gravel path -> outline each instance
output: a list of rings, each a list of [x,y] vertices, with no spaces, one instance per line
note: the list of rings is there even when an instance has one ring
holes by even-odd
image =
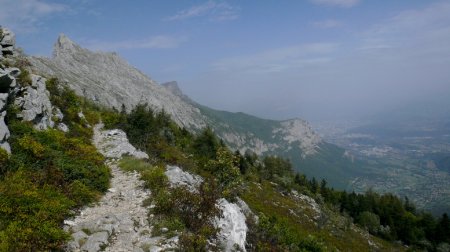
[[[147,209],[142,206],[143,201],[149,196],[150,192],[144,189],[137,173],[125,173],[118,168],[116,164],[110,163],[111,170],[113,177],[111,181],[111,187],[101,200],[94,206],[86,208],[72,221],[65,221],[69,224],[74,240],[69,245],[69,251],[98,251],[103,248],[106,251],[144,251],[142,250],[148,248],[155,242],[145,237],[150,237],[151,232],[151,228],[147,220]]]
[[[102,125],[98,125],[94,127],[94,137],[93,141],[97,148],[106,157],[111,159],[106,163],[111,169],[112,176],[110,189],[108,191],[99,202],[82,210],[78,216],[74,219],[65,221],[65,229],[72,233],[73,241],[69,242],[67,246],[68,251],[112,251],[116,252],[125,251],[141,251],[158,250],[158,247],[154,246],[160,238],[151,238],[152,227],[148,222],[148,210],[142,206],[144,200],[150,196],[150,191],[143,188],[143,182],[139,180],[139,174],[135,172],[131,173],[124,172],[118,168],[116,160],[126,153],[141,158],[147,155],[139,151],[129,144],[125,134],[119,130],[102,131]]]

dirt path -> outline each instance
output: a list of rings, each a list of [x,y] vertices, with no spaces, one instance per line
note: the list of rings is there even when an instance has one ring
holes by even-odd
[[[82,210],[80,214],[74,219],[65,221],[66,229],[72,233],[73,241],[69,242],[67,249],[69,251],[112,251],[116,252],[125,251],[148,251],[157,242],[156,238],[151,238],[151,227],[148,222],[148,210],[142,206],[144,200],[149,197],[150,192],[143,188],[142,181],[139,180],[139,174],[135,173],[128,173],[124,172],[118,168],[116,160],[126,153],[142,158],[147,154],[138,151],[128,143],[125,133],[119,130],[101,131],[102,125],[98,125],[94,127],[94,137],[93,141],[97,148],[106,157],[111,159],[106,163],[111,169],[112,176],[110,188],[99,202]]]

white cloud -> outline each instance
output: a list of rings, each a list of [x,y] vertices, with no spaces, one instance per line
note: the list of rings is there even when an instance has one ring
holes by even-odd
[[[450,42],[450,2],[442,2],[429,5],[425,9],[411,10],[406,10],[374,26],[362,34],[362,44],[360,49],[378,49],[395,48],[403,50],[413,47],[415,52],[433,49],[434,51],[441,50],[442,54],[441,56],[446,55],[450,48],[449,40]]]
[[[0,0],[0,24],[1,24],[12,29],[16,32],[33,32],[37,30],[40,23],[42,19],[58,13],[64,12],[68,10],[68,7],[66,5],[54,3],[50,3],[40,0]]]
[[[214,63],[213,66],[214,70],[219,71],[228,71],[235,72],[239,71],[244,72],[262,73],[273,72],[280,72],[285,70],[298,68],[325,63],[332,60],[329,54],[335,51],[337,47],[337,44],[331,43],[314,43],[310,44],[303,44],[295,46],[286,47],[269,50],[251,55],[242,56],[224,59]]]
[[[348,8],[352,7],[356,5],[361,1],[359,0],[309,0],[315,4],[322,5],[332,6],[336,6],[341,7]]]
[[[167,21],[171,21],[182,20],[197,17],[208,17],[212,20],[219,21],[236,20],[239,16],[239,8],[231,5],[226,2],[220,1],[221,2],[211,0],[202,4],[190,7],[190,8],[180,11],[174,15],[163,19]]]
[[[86,47],[93,50],[111,51],[115,51],[121,49],[160,49],[177,48],[181,44],[187,41],[187,37],[182,36],[180,37],[171,36],[163,35],[157,35],[159,36],[154,36],[144,39],[129,40],[113,42],[97,41],[87,41],[85,44]]]
[[[315,27],[322,28],[326,29],[333,28],[341,27],[343,24],[341,21],[333,19],[329,19],[325,20],[312,22],[312,25]]]

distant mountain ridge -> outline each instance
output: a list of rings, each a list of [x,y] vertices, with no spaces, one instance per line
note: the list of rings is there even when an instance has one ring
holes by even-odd
[[[242,152],[250,150],[256,153],[265,155],[269,154],[283,156],[290,159],[298,169],[310,176],[315,176],[327,179],[339,187],[345,187],[350,178],[347,173],[345,165],[341,167],[329,169],[336,162],[332,160],[314,162],[310,165],[317,157],[330,156],[329,144],[325,143],[306,121],[299,119],[280,121],[263,119],[242,113],[234,113],[215,110],[199,104],[183,94],[175,81],[161,85],[140,71],[129,64],[115,53],[93,52],[81,47],[61,33],[55,45],[52,58],[40,57],[30,57],[34,70],[48,76],[56,76],[61,80],[67,82],[76,93],[103,105],[119,109],[123,105],[129,110],[139,103],[146,103],[158,110],[164,109],[173,119],[179,125],[193,131],[199,131],[208,125],[231,147]],[[332,156],[346,164],[350,161],[343,155],[344,151],[339,150],[336,155],[333,151]]]

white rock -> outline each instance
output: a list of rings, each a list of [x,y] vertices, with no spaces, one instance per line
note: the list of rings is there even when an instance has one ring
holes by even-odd
[[[144,152],[138,150],[133,146],[129,142],[125,132],[119,129],[109,130],[102,131],[103,125],[99,124],[94,127],[94,142],[98,149],[100,153],[109,158],[120,158],[124,155],[130,155],[136,157],[136,158],[147,159],[148,155]]]
[[[74,221],[68,220],[64,220],[63,224],[64,223],[66,225],[71,226],[75,226],[76,223]]]
[[[241,249],[245,251],[246,236],[248,228],[246,224],[246,218],[241,208],[236,204],[228,202],[227,200],[222,198],[218,201],[219,206],[223,213],[223,217],[219,219],[216,219],[216,226],[221,229],[218,235],[218,239],[220,240],[226,251],[233,251],[235,244]]]
[[[169,180],[172,186],[186,186],[192,191],[196,191],[197,189],[203,181],[201,177],[197,175],[193,175],[188,172],[183,171],[182,169],[176,166],[167,166],[166,172],[165,173]]]
[[[14,46],[15,44],[15,35],[13,32],[6,28],[2,28],[1,27],[3,36],[0,41],[0,45],[3,47]]]
[[[32,85],[22,88],[18,94],[14,102],[14,103],[22,111],[16,115],[24,121],[33,121],[35,128],[42,130],[54,127],[54,123],[52,119],[53,113],[52,114],[53,109],[49,98],[49,94],[46,88],[45,83],[46,79],[40,76],[32,74],[31,76],[32,80]]]
[[[63,123],[59,123],[57,126],[57,130],[58,129],[64,132],[68,132],[69,130],[68,126],[67,125]]]

